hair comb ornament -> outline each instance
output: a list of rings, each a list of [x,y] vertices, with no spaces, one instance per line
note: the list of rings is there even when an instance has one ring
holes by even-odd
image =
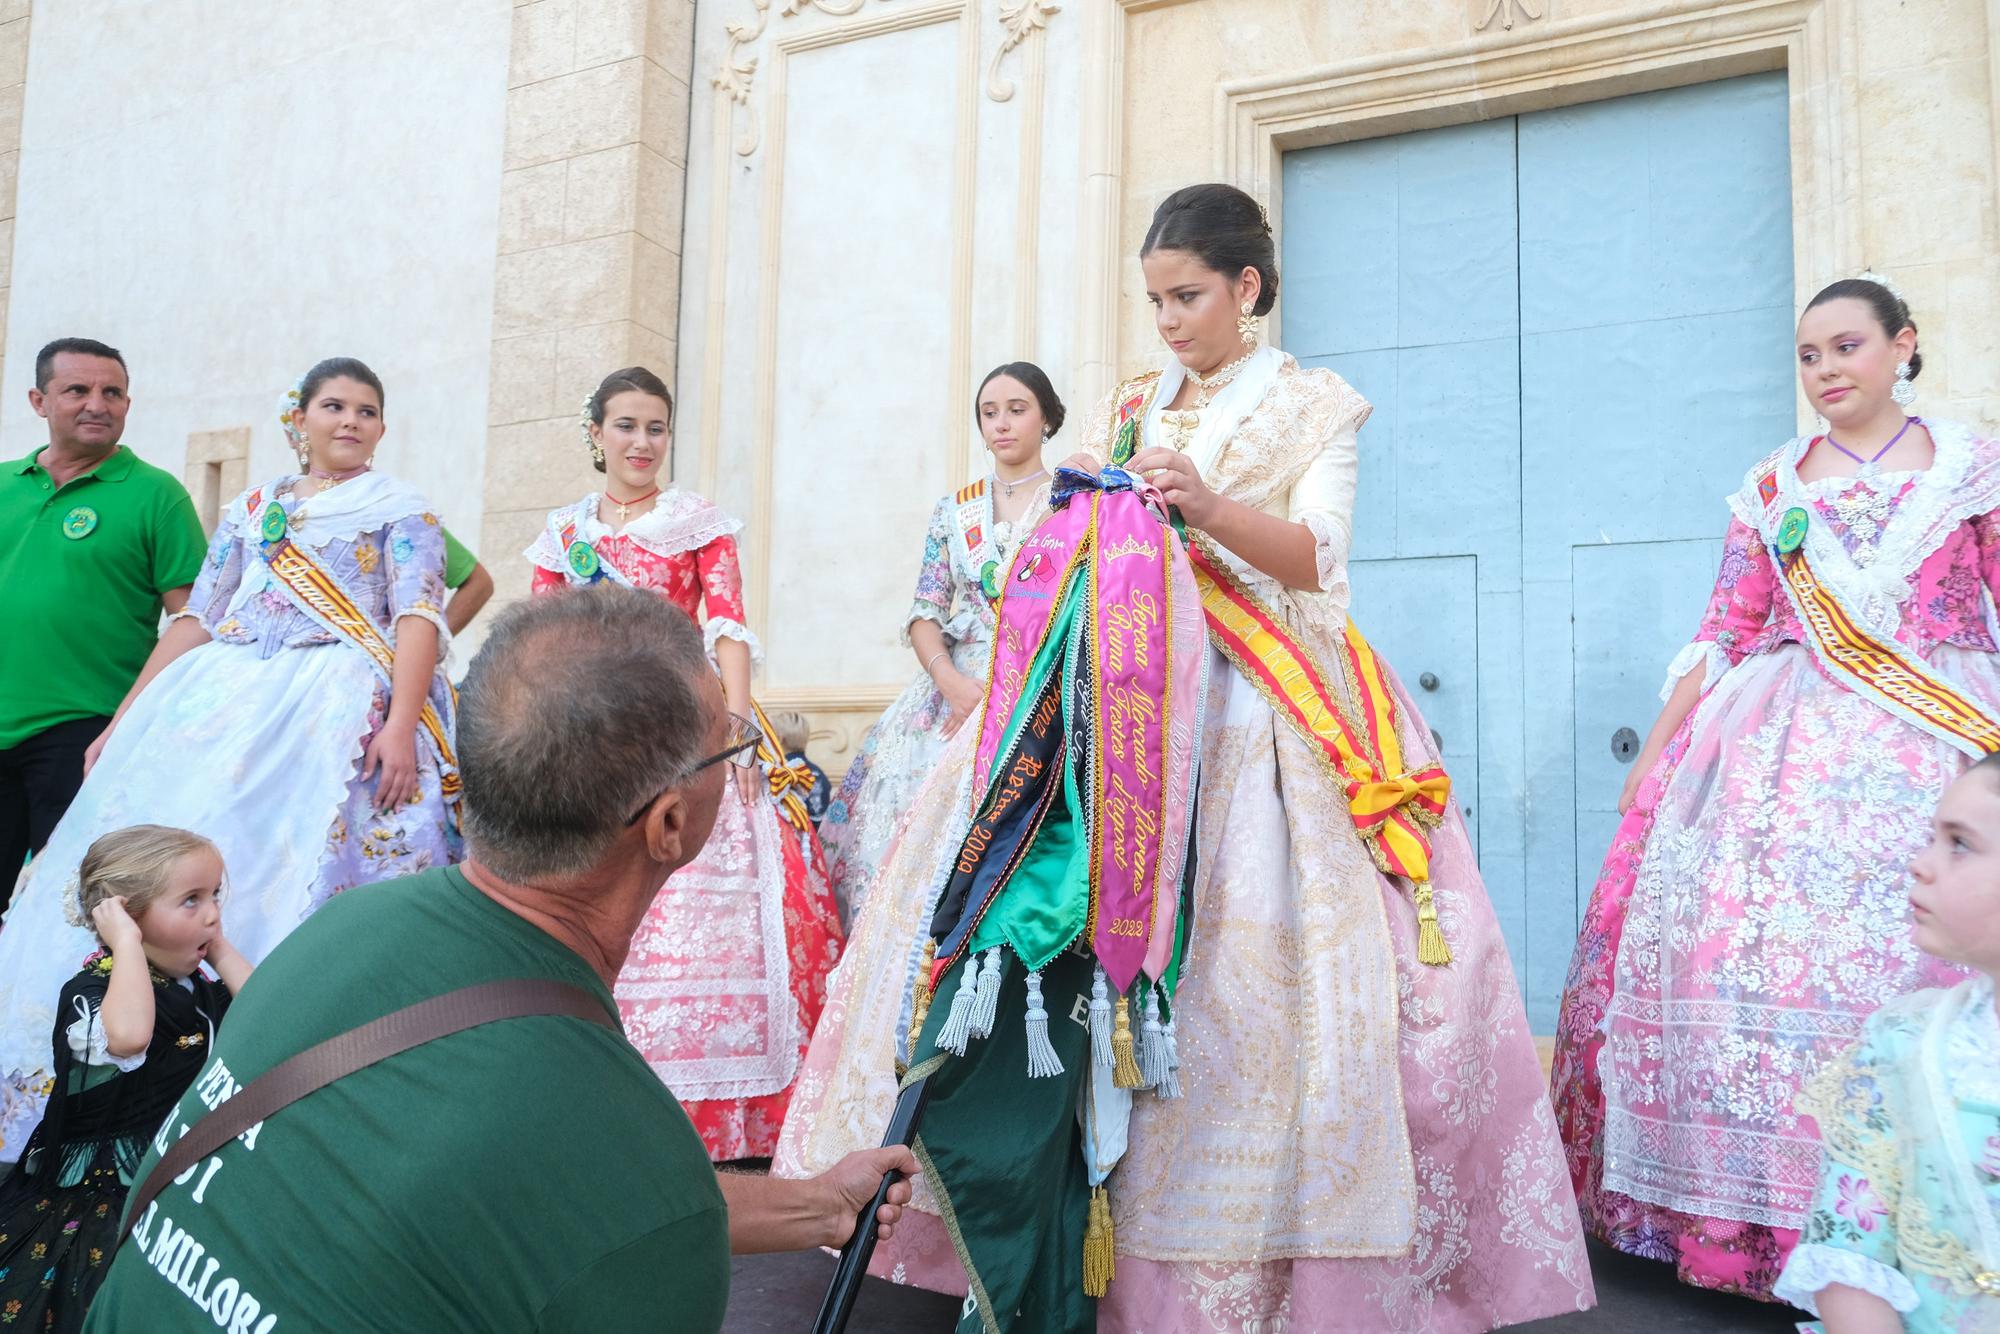
[[[591,433],[596,401],[596,396],[594,392],[585,396],[579,415],[578,428],[582,441],[594,462],[601,465],[604,457],[602,447]]]
[[[1883,287],[1899,302],[1907,308],[1907,301],[1902,291],[1888,276],[1869,268],[1857,275],[1860,280],[1873,282]]]

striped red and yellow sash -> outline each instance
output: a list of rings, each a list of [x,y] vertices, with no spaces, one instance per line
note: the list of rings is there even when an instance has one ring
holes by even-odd
[[[1345,629],[1340,665],[1356,716],[1349,717],[1326,673],[1309,652],[1215,554],[1207,540],[1190,536],[1189,553],[1200,589],[1210,638],[1306,743],[1345,796],[1351,818],[1380,869],[1411,881],[1418,911],[1420,960],[1426,964],[1445,965],[1452,959],[1438,922],[1430,880],[1430,833],[1444,818],[1451,782],[1441,765],[1433,763],[1407,770],[1397,727],[1395,698],[1376,653],[1350,620]]]
[[[1820,582],[1802,546],[1779,558],[1781,572],[1803,625],[1814,638],[1820,662],[1837,682],[1875,701],[1969,755],[1978,757],[2000,749],[2000,723],[1893,639],[1874,635],[1858,624],[1827,585]]]
[[[377,624],[358,606],[331,575],[287,535],[262,541],[263,556],[273,577],[313,619],[338,634],[367,654],[386,678],[393,682],[395,651]],[[451,737],[431,700],[426,698],[419,721],[436,746],[440,759],[440,790],[447,802],[455,806],[463,789]]]
[[[782,744],[774,728],[761,706],[752,701],[751,708],[763,737],[757,748],[757,758],[767,766],[769,790],[783,818],[802,834],[812,829],[810,815],[802,793],[810,790],[814,780],[810,772],[802,766],[795,767],[787,763]]]

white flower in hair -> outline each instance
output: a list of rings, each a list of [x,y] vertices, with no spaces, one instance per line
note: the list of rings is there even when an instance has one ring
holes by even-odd
[[[82,928],[92,928],[92,923],[88,912],[83,908],[81,876],[72,875],[63,888],[63,903],[65,916],[71,925]]]
[[[302,405],[303,377],[281,397],[280,403],[279,420],[283,431],[289,442],[295,447],[300,443],[300,434],[294,420],[294,414]]]
[[[1886,275],[1870,269],[1864,271],[1857,276],[1860,280],[1873,282],[1885,288],[1898,302],[1902,302],[1907,305],[1904,295],[1894,282]]]
[[[590,431],[592,425],[595,406],[595,392],[585,396],[579,415],[579,432],[587,450],[595,447]]]

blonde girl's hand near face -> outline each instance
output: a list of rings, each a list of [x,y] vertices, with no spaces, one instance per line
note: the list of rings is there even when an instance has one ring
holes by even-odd
[[[219,928],[207,952],[207,961],[233,996],[238,995],[254,968]]]
[[[101,940],[114,957],[143,952],[143,937],[137,922],[129,915],[123,895],[104,899],[91,909],[90,915],[93,926]]]
[[[129,914],[124,896],[104,898],[90,910],[91,921],[101,940],[112,953],[112,972],[98,1016],[104,1031],[107,1049],[114,1056],[123,1058],[141,1054],[150,1046],[155,1018],[151,979],[140,926]]]

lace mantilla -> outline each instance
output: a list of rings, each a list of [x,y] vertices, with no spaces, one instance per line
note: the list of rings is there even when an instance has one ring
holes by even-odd
[[[627,524],[614,535],[624,537],[655,556],[666,557],[697,550],[720,538],[736,535],[744,525],[700,495],[673,487],[663,493],[651,511]],[[533,564],[559,574],[568,569],[561,533],[564,528],[574,522],[577,536],[590,543],[615,534],[598,516],[600,494],[593,492],[572,506],[552,512],[548,523],[525,553]]]

